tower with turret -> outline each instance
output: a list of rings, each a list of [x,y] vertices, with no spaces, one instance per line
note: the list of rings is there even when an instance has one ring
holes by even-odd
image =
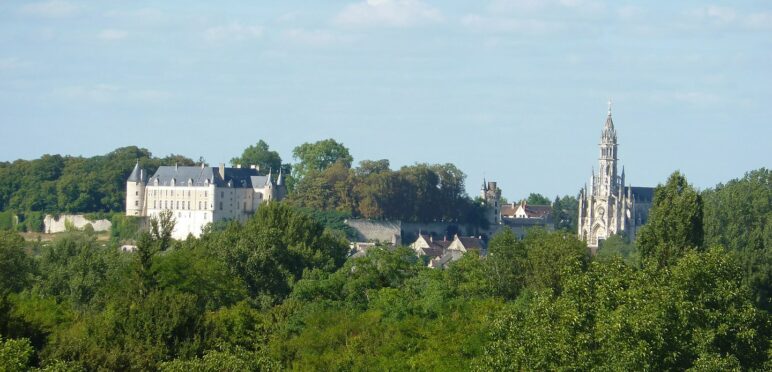
[[[131,216],[140,217],[145,216],[145,202],[146,180],[145,171],[140,166],[138,160],[136,164],[127,180],[126,189],[126,215]]]
[[[487,218],[490,223],[496,225],[501,223],[501,207],[500,203],[501,195],[501,189],[498,188],[496,182],[487,182],[484,178],[481,190],[481,196],[487,208],[486,215]]]

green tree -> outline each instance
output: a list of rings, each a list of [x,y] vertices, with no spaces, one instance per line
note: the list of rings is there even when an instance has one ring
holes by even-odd
[[[279,152],[269,150],[269,146],[264,140],[259,140],[255,145],[251,145],[245,149],[240,157],[232,158],[230,162],[232,166],[239,165],[247,167],[251,165],[257,165],[262,172],[267,172],[272,169],[277,172],[282,166],[282,160],[278,153]]]
[[[527,204],[536,205],[550,205],[551,203],[549,199],[545,196],[541,194],[537,193],[530,193],[527,199],[526,200]]]
[[[0,370],[11,372],[19,371],[20,372],[30,370],[32,358],[34,350],[28,339],[13,339],[3,340],[0,335]]]
[[[772,310],[772,251],[772,172],[764,167],[747,173],[743,178],[730,181],[703,192],[704,212],[705,246],[721,245],[736,252],[746,274],[745,279],[754,291],[758,304],[768,310]]]
[[[500,231],[490,240],[488,247],[489,254],[485,262],[488,270],[490,279],[496,295],[500,296],[508,300],[513,300],[519,295],[526,283],[526,275],[528,267],[527,254],[526,248],[523,242],[518,240],[512,230],[507,228]]]
[[[268,308],[286,297],[305,270],[320,269],[329,272],[336,270],[343,262],[348,249],[346,242],[326,231],[323,226],[307,215],[294,209],[283,203],[270,203],[259,208],[254,217],[242,225],[233,223],[224,231],[206,238],[227,264],[232,274],[236,275],[245,281],[250,295],[255,303]]]
[[[296,179],[300,180],[313,171],[323,171],[337,162],[342,162],[343,165],[350,169],[353,158],[346,147],[332,139],[328,139],[318,141],[314,143],[305,143],[296,147],[293,151],[293,157],[299,161],[292,167],[293,175]]]
[[[668,179],[667,183],[656,188],[653,203],[649,213],[649,219],[639,232],[637,242],[642,258],[647,259],[652,259],[660,266],[670,265],[688,250],[701,249],[703,244],[703,209],[701,197],[680,172],[676,171]]]

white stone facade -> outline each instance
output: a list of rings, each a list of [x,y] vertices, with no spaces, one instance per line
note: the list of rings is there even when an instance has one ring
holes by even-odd
[[[599,169],[597,173],[593,171],[588,190],[587,185],[580,190],[578,218],[578,236],[587,243],[588,247],[594,252],[604,240],[616,234],[622,234],[634,239],[637,228],[646,222],[648,211],[653,193],[653,189],[644,187],[635,187],[625,186],[625,174],[624,170],[618,175],[618,149],[617,136],[609,108],[608,115],[601,136],[599,164]]]
[[[281,171],[275,183],[271,175],[260,176],[256,168],[227,168],[221,164],[219,168],[203,166],[162,166],[146,181],[144,177],[144,171],[137,165],[127,181],[126,212],[128,216],[145,217],[156,217],[163,211],[168,210],[172,212],[175,219],[175,227],[171,237],[184,240],[188,235],[199,237],[203,228],[210,223],[227,220],[245,221],[258,209],[261,203],[283,198],[285,190]]]

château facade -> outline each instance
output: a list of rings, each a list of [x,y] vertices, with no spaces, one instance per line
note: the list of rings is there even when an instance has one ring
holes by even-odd
[[[259,171],[254,165],[249,168],[235,167],[226,167],[222,163],[217,168],[203,165],[197,166],[161,166],[150,179],[137,163],[127,181],[126,192],[126,216],[145,217],[156,217],[163,211],[168,210],[172,212],[176,222],[172,235],[176,239],[184,239],[190,234],[198,238],[206,224],[226,220],[246,221],[259,207],[261,203],[281,199],[286,195],[286,188],[281,170],[275,183],[270,172],[266,175],[259,175]]]
[[[632,240],[635,236],[637,229],[647,222],[649,209],[653,198],[654,188],[625,186],[625,171],[623,166],[621,174],[618,173],[618,142],[609,104],[608,114],[601,135],[599,165],[598,173],[594,171],[590,179],[589,190],[586,184],[580,191],[578,213],[578,236],[587,243],[588,247],[594,252],[604,240],[616,234],[624,235]]]

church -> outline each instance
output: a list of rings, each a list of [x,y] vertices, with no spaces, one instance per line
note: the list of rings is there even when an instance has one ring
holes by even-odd
[[[638,228],[647,222],[655,188],[645,187],[634,187],[625,184],[625,171],[623,166],[622,172],[618,174],[618,147],[617,136],[611,114],[611,103],[601,135],[599,165],[598,172],[593,171],[588,188],[586,184],[580,191],[578,213],[578,235],[594,253],[603,241],[616,234],[625,236],[632,240],[634,239]]]
[[[228,220],[246,221],[263,202],[282,199],[287,193],[282,170],[274,182],[271,171],[266,175],[260,175],[256,166],[244,167],[226,167],[221,163],[219,167],[201,166],[162,166],[157,169],[154,175],[148,178],[138,162],[127,180],[126,201],[126,216],[145,217],[156,217],[163,211],[168,210],[172,212],[176,223],[171,236],[176,239],[185,239],[188,235],[199,236],[206,225],[213,222]]]

